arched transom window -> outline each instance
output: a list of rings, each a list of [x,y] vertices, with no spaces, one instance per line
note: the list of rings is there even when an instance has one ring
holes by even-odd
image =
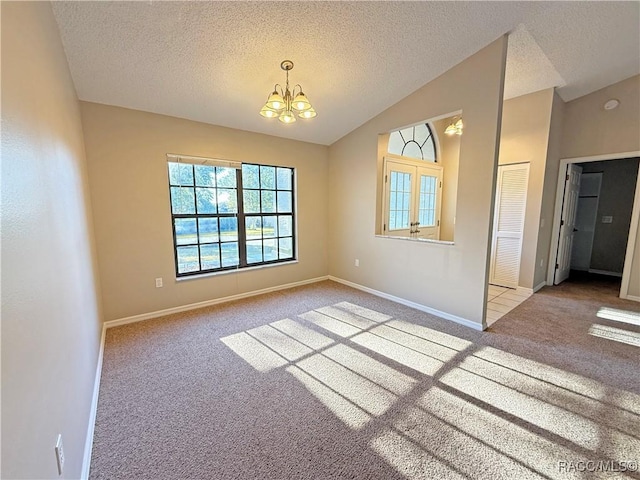
[[[433,134],[427,122],[400,130],[391,132],[389,140],[388,152],[394,154],[427,161],[437,162],[436,149]]]

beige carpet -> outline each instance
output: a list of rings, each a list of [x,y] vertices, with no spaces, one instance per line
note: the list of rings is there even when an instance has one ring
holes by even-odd
[[[640,478],[632,469],[640,457],[640,326],[597,317],[600,307],[614,308],[600,312],[640,311],[640,303],[618,300],[611,288],[572,283],[540,291],[482,333],[330,281],[107,330],[107,334],[90,477],[94,479],[173,478],[228,479],[415,479]],[[632,313],[622,318],[639,321]]]

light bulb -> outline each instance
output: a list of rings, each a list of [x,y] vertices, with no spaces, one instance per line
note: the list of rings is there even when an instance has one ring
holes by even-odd
[[[454,124],[453,123],[446,127],[444,134],[445,133],[447,135],[452,135],[457,133],[457,130]]]
[[[299,115],[301,118],[308,119],[315,117],[317,114],[313,107],[310,107],[310,108],[306,110],[299,113]]]
[[[280,110],[284,108],[285,104],[284,100],[280,94],[275,90],[269,97],[266,104],[267,107],[273,110]]]
[[[266,106],[263,106],[259,113],[264,117],[269,118],[274,118],[278,116],[278,113],[274,110],[265,105]]]
[[[279,119],[282,123],[288,124],[293,123],[297,120],[296,119],[291,110],[287,110],[280,114]]]
[[[299,92],[296,96],[293,101],[293,108],[299,111],[303,111],[308,110],[312,106],[303,92]]]

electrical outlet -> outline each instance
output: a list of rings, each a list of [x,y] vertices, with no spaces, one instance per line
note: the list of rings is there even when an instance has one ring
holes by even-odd
[[[354,265],[356,266],[354,267],[359,267],[360,265],[359,259],[355,259]]]
[[[155,280],[156,288],[159,288],[163,287],[163,279],[161,278],[156,278]]]
[[[55,450],[56,457],[58,470],[58,475],[62,475],[64,466],[65,459],[64,454],[63,447],[62,438],[61,434],[59,434],[56,441]]]

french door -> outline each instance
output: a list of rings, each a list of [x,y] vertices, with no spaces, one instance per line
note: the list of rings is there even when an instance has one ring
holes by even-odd
[[[400,157],[385,157],[385,193],[384,198],[385,218],[383,229],[384,235],[402,236],[438,240],[440,235],[440,224],[442,185],[442,166]]]

